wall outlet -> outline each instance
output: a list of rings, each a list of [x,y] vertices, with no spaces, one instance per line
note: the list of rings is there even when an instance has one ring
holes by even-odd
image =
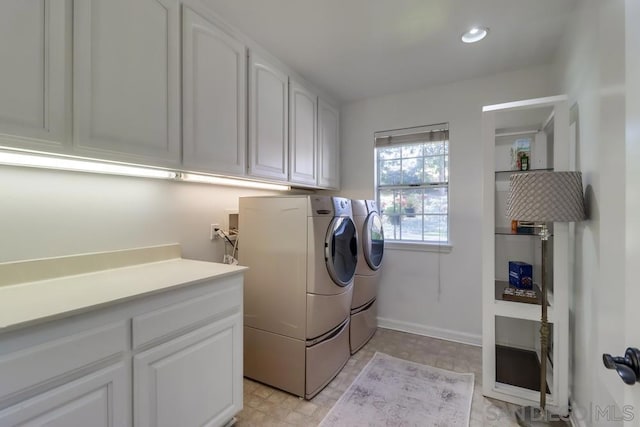
[[[220,230],[220,224],[211,224],[210,231],[210,240],[212,240],[219,239],[220,237],[217,231]]]

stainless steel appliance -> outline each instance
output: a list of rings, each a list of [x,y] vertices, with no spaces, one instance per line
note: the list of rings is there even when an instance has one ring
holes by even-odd
[[[278,196],[274,197],[242,197],[239,204],[239,221],[240,239],[239,262],[250,268],[245,276],[244,307],[244,372],[245,376],[309,399],[319,392],[342,368],[350,356],[349,339],[350,310],[352,299],[353,279],[356,269],[358,245],[356,227],[352,218],[351,201],[343,198],[323,196]]]
[[[351,308],[350,343],[351,353],[355,353],[367,343],[377,329],[377,304],[376,299],[384,249],[384,236],[382,223],[376,202],[372,200],[352,200],[353,217],[360,237],[361,247],[358,253],[358,260],[354,283],[353,297]]]

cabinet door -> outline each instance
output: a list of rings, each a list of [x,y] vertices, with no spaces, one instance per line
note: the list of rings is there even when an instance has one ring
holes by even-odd
[[[179,109],[179,15],[178,0],[83,0],[74,3],[74,143],[77,153],[95,157],[159,165],[178,165],[180,160]]]
[[[71,59],[71,12],[70,3],[66,0],[3,0],[0,5],[0,95],[0,137],[10,135],[38,139],[17,141],[7,138],[7,144],[23,148],[32,148],[59,151],[70,141],[71,105],[70,99]]]
[[[290,172],[289,181],[302,184],[317,185],[317,96],[307,90],[295,81],[291,80],[289,88],[289,136],[290,140],[289,149],[289,168]]]
[[[123,361],[113,366],[82,377],[0,411],[0,426],[41,426],[45,425],[51,427],[90,426],[94,427],[127,426],[131,425],[131,414],[130,381],[127,367]]]
[[[288,180],[288,80],[287,76],[255,53],[250,53],[249,112],[249,174],[253,176],[268,178],[284,181]]]
[[[242,409],[242,335],[241,314],[237,313],[134,356],[134,422],[137,427],[146,426],[162,427],[187,426],[222,426]]]
[[[244,175],[246,166],[246,53],[245,46],[187,7],[183,7],[183,164],[190,169],[239,175]]]
[[[327,188],[338,189],[340,185],[339,142],[339,111],[320,99],[318,104],[319,150],[319,164],[318,169],[319,173],[318,186]]]

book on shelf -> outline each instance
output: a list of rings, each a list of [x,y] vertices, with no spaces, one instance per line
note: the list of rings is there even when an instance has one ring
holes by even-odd
[[[507,286],[503,291],[502,295],[502,299],[508,301],[520,302],[534,304],[540,304],[540,296],[536,289],[521,289],[509,286]]]
[[[535,223],[536,222],[526,221],[516,221],[516,229],[515,231],[519,234],[536,234]]]

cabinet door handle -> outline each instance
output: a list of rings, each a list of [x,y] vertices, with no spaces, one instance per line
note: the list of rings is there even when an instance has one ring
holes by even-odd
[[[626,349],[624,357],[615,357],[606,353],[602,355],[604,366],[608,369],[615,369],[625,384],[633,385],[638,381],[640,381],[640,349],[630,347]]]

